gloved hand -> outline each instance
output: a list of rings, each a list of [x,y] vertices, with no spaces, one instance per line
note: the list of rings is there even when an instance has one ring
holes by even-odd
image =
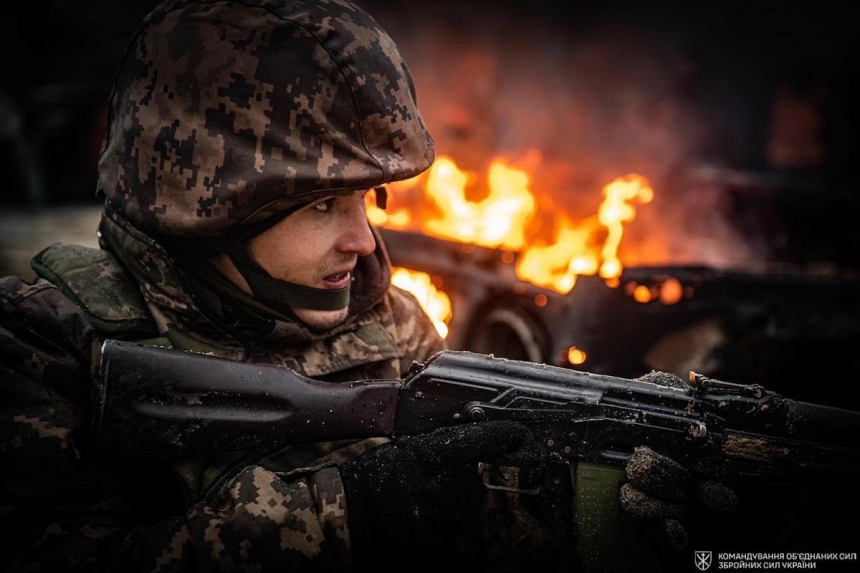
[[[712,516],[726,515],[737,507],[737,495],[733,490],[721,483],[701,476],[668,457],[660,454],[646,446],[636,447],[626,466],[627,483],[621,486],[620,497],[622,508],[634,518],[653,521],[663,549],[679,551],[687,547],[688,535],[684,525],[690,511],[703,511]],[[687,387],[679,377],[664,372],[653,372],[639,379],[671,387]]]
[[[439,429],[426,434],[401,437],[350,460],[340,468],[347,497],[347,510],[355,563],[359,569],[372,566],[374,570],[460,570],[470,557],[479,556],[484,542],[482,512],[488,494],[478,469],[479,462],[526,468],[542,467],[545,461],[546,452],[524,425],[510,421],[490,421]]]

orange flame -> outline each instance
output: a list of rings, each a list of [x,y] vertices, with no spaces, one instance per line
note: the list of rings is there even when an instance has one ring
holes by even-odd
[[[623,224],[631,222],[635,217],[636,209],[630,202],[647,203],[653,199],[653,191],[645,178],[636,174],[629,174],[613,181],[603,188],[604,199],[599,208],[597,215],[575,224],[564,215],[557,217],[555,241],[548,245],[536,245],[528,247],[522,252],[517,269],[518,276],[522,279],[564,294],[570,291],[575,284],[577,276],[597,274],[607,280],[619,277],[623,267],[616,254],[623,234]],[[602,246],[598,247],[596,242],[601,234],[605,235]]]
[[[445,293],[437,289],[433,284],[428,274],[403,268],[393,268],[391,283],[413,294],[433,323],[437,331],[442,338],[448,337],[448,324],[452,316],[452,307],[450,299]]]
[[[458,169],[454,161],[447,157],[439,157],[431,168],[426,185],[426,191],[438,207],[442,217],[424,220],[424,230],[431,235],[489,247],[502,247],[519,251],[525,244],[525,226],[535,213],[535,200],[528,188],[530,179],[526,173],[509,167],[499,160],[494,161],[489,168],[489,195],[479,203],[465,199],[465,189],[471,178],[468,174]]]
[[[645,204],[653,200],[653,191],[647,179],[635,173],[615,179],[603,188],[603,199],[596,214],[581,221],[574,221],[564,214],[552,213],[554,220],[552,241],[540,240],[529,226],[538,211],[538,202],[530,189],[531,179],[527,172],[513,167],[500,158],[494,159],[488,171],[488,195],[478,202],[466,199],[466,190],[476,179],[474,175],[460,169],[451,157],[439,156],[429,170],[416,178],[388,185],[389,207],[388,212],[378,209],[368,195],[368,217],[373,224],[393,229],[412,230],[450,240],[518,252],[516,272],[519,279],[566,294],[573,288],[579,275],[597,275],[615,285],[623,267],[617,255],[625,225],[635,219],[636,211],[634,204]],[[432,286],[427,278],[422,287]]]

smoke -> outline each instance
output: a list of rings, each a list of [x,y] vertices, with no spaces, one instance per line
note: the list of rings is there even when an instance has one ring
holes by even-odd
[[[380,6],[371,11],[398,44],[415,77],[419,106],[439,151],[479,176],[474,193],[481,194],[488,163],[499,155],[533,174],[532,188],[546,208],[561,209],[576,220],[596,214],[604,184],[633,171],[648,178],[656,194],[652,204],[641,207],[636,221],[628,226],[620,255],[626,264],[706,264],[716,266],[736,266],[763,258],[765,254],[738,234],[721,210],[719,191],[714,186],[699,188],[689,174],[700,165],[720,160],[719,151],[731,145],[723,141],[725,130],[713,103],[720,90],[702,72],[700,55],[686,39],[624,12],[563,9],[546,2],[530,12],[514,11],[505,4],[400,4],[390,7]]]

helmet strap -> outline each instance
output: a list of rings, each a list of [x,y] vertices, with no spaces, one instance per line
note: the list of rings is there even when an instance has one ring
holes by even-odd
[[[220,250],[231,260],[250,288],[254,297],[277,312],[295,318],[292,307],[314,310],[341,310],[349,305],[350,286],[339,289],[325,289],[315,288],[273,278],[264,268],[250,258],[247,253],[247,246],[252,238],[271,228],[307,204],[298,204],[254,225],[244,226],[232,229],[220,241]]]
[[[278,312],[292,316],[291,307],[295,307],[316,310],[340,310],[345,308],[349,305],[350,286],[339,289],[325,289],[315,288],[273,278],[258,264],[249,258],[243,246],[232,244],[226,253],[248,284],[255,298]]]

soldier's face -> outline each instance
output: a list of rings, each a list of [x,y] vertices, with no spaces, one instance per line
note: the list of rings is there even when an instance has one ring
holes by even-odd
[[[325,289],[340,289],[350,284],[353,270],[359,257],[371,254],[377,246],[366,217],[364,191],[357,191],[349,195],[335,196],[317,201],[298,210],[279,223],[251,240],[247,249],[248,255],[274,278],[306,286]],[[293,308],[296,315],[309,326],[321,329],[328,329],[343,321],[347,317],[348,309],[325,311]]]

